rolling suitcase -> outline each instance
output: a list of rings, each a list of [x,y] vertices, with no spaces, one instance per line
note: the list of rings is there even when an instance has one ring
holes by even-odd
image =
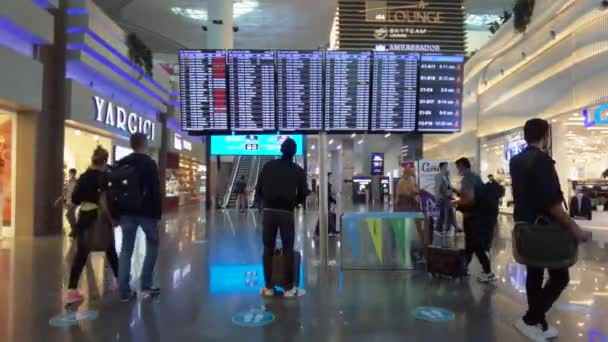
[[[453,278],[464,278],[467,274],[467,261],[465,249],[453,248],[449,248],[434,246],[429,246],[428,251],[428,264],[427,262],[428,272],[433,276],[445,276]]]
[[[288,290],[291,288],[285,288],[288,286],[286,273],[288,269],[288,267],[292,267],[293,271],[293,286],[300,286],[300,271],[301,256],[300,252],[296,251],[293,252],[293,265],[287,265],[287,259],[283,253],[281,249],[276,250],[273,258],[272,275],[272,281],[271,279],[272,286],[277,286],[283,288],[284,290]]]

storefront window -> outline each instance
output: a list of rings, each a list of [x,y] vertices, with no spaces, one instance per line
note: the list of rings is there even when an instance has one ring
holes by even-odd
[[[12,235],[10,231],[12,224],[12,212],[13,160],[13,114],[6,112],[0,111],[0,213],[2,218],[0,228],[0,237],[7,235]]]
[[[604,226],[608,221],[608,176],[608,156],[604,148],[608,142],[608,125],[597,125],[585,128],[584,119],[581,113],[573,113],[552,118],[552,150],[565,199],[578,209],[578,200],[575,200],[577,193],[590,199],[592,212],[587,215],[581,215],[589,213],[580,213],[576,216],[581,218],[581,223]]]
[[[523,139],[523,133],[521,129],[515,129],[496,136],[481,139],[481,149],[480,154],[481,160],[480,167],[482,179],[487,182],[490,175],[505,187],[505,196],[501,199],[500,206],[501,213],[513,213],[513,202],[511,188],[511,180],[509,172],[509,162],[512,157],[522,151],[526,145]]]

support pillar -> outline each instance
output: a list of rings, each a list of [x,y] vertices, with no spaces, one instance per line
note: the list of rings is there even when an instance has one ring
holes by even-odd
[[[233,28],[234,24],[233,13],[233,0],[209,0],[208,5],[207,48],[212,49],[232,49],[234,45],[234,35]]]
[[[320,257],[321,267],[325,269],[328,265],[328,176],[327,174],[328,170],[327,166],[328,160],[327,155],[328,151],[327,144],[327,133],[319,133],[318,153],[319,175],[319,209]]]

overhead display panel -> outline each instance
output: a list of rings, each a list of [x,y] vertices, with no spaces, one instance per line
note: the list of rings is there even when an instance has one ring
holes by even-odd
[[[182,130],[192,132],[228,131],[228,119],[226,85],[226,50],[181,50],[179,54],[180,76],[180,97]]]
[[[327,132],[364,131],[369,130],[369,120],[371,51],[327,51],[326,55],[325,70],[325,117],[324,127]]]
[[[276,131],[275,94],[275,56],[274,51],[244,50],[228,50],[228,76],[230,107],[229,113],[231,129],[235,131],[247,132],[264,131]]]
[[[375,52],[373,60],[372,95],[371,118],[371,132],[411,132],[415,130],[416,126],[418,67],[419,55],[415,53],[389,52]]]
[[[323,51],[276,51],[277,75],[277,101],[278,127],[280,131],[319,132],[322,128],[322,114],[323,108],[322,104],[323,92]]]
[[[302,135],[295,134],[289,135],[259,134],[251,134],[247,135],[212,135],[210,140],[211,146],[211,155],[222,155],[227,156],[236,155],[259,156],[282,156],[280,149],[282,143],[288,138],[293,139],[297,147],[296,156],[302,156],[304,149],[304,140]]]
[[[418,132],[459,132],[461,129],[462,117],[462,104],[464,56],[434,55],[422,55],[420,65],[418,107]]]
[[[381,49],[395,51],[457,53],[464,53],[466,49],[465,11],[464,0],[338,0],[339,33],[338,38],[340,49]]]

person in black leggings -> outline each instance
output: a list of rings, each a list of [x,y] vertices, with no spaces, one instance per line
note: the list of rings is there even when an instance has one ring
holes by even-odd
[[[95,224],[99,210],[107,210],[105,206],[105,199],[102,195],[104,190],[107,189],[107,180],[106,167],[108,159],[108,152],[100,146],[93,153],[91,166],[79,179],[71,199],[74,205],[80,206],[79,216],[75,227],[76,243],[76,253],[71,268],[66,301],[68,304],[83,301],[85,297],[78,290],[78,281],[91,251],[84,238],[84,232]],[[118,278],[118,258],[113,239],[105,252],[107,260],[109,263],[116,279]]]

